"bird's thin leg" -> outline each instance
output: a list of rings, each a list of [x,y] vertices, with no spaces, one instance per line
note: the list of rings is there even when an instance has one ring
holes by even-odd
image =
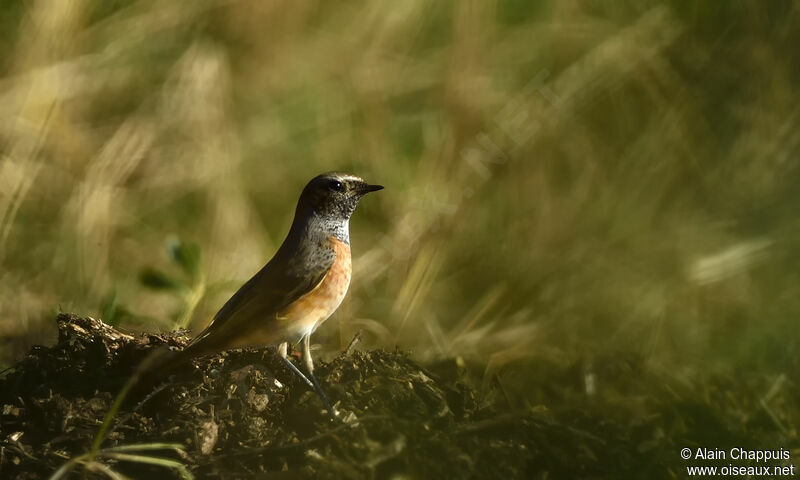
[[[283,342],[278,346],[277,351],[278,355],[284,363],[289,369],[291,371],[306,383],[310,388],[315,389],[315,384],[293,364],[288,358],[288,342]]]
[[[310,335],[305,335],[302,340],[302,353],[304,362],[307,370],[308,376],[312,383],[315,391],[322,400],[330,415],[334,418],[336,418],[336,414],[331,405],[330,402],[313,373],[313,362],[310,349]]]
[[[307,372],[313,376],[313,360],[311,356],[310,347],[310,335],[305,335],[302,339],[302,354],[303,360],[305,364]]]
[[[304,361],[309,371],[307,375],[300,371],[288,358],[288,342],[283,342],[277,348],[277,353],[286,366],[305,383],[319,395],[331,417],[336,418],[336,415],[327,397],[321,388],[317,380],[313,374],[313,363],[311,359],[309,346],[308,335],[304,339],[302,348]]]

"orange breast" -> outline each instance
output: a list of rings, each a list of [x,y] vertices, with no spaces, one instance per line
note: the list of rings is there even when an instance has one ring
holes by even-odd
[[[336,254],[336,258],[331,268],[318,285],[311,291],[301,297],[282,312],[278,314],[278,319],[286,324],[295,335],[302,336],[312,333],[317,327],[334,313],[345,297],[351,278],[352,269],[351,260],[351,253],[349,245],[333,237],[328,238]]]

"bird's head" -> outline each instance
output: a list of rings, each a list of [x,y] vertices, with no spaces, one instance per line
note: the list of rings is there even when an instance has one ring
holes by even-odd
[[[309,209],[319,215],[338,220],[348,220],[355,210],[361,198],[368,193],[383,189],[382,185],[371,185],[358,176],[337,172],[329,172],[317,176],[308,183],[301,194],[297,209]]]

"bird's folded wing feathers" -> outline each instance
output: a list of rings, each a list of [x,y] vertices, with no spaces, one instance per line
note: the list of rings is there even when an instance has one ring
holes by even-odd
[[[302,274],[295,273],[296,269],[279,269],[272,267],[270,262],[241,287],[224,305],[215,316],[210,325],[194,339],[190,347],[197,345],[198,354],[215,349],[215,345],[203,345],[206,338],[215,344],[223,344],[246,328],[243,322],[257,321],[261,322],[276,321],[276,314],[284,309],[297,299],[314,289],[323,279],[330,269],[333,262],[332,258],[330,262],[324,262],[313,268],[304,267]]]

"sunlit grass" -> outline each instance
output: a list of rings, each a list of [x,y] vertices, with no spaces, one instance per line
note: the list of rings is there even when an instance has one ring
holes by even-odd
[[[535,356],[580,363],[610,352],[633,352],[654,366],[686,372],[711,369],[763,368],[779,371],[797,363],[798,258],[798,61],[793,55],[799,40],[797,5],[576,2],[402,2],[398,4],[295,2],[121,2],[11,1],[4,8],[0,127],[0,336],[5,364],[54,334],[50,313],[57,309],[92,315],[121,310],[124,324],[140,329],[168,328],[191,320],[199,329],[233,291],[274,253],[289,225],[299,191],[309,178],[325,170],[349,170],[388,188],[363,202],[352,221],[355,276],[348,301],[314,338],[333,353],[362,329],[366,346],[406,347],[423,360],[458,355],[483,363],[490,377]],[[139,281],[145,269],[170,270],[165,248],[176,237],[198,245],[203,257],[202,286],[178,296],[151,291]]]
[[[87,472],[91,472],[112,480],[116,480],[128,478],[106,463],[109,460],[116,462],[125,462],[158,467],[175,471],[182,478],[188,480],[195,478],[186,466],[177,460],[150,455],[142,452],[170,450],[182,452],[183,448],[180,444],[160,443],[147,443],[116,446],[80,455],[71,459],[50,476],[50,480],[58,480],[62,478],[68,478],[71,473],[78,468],[82,468]]]

